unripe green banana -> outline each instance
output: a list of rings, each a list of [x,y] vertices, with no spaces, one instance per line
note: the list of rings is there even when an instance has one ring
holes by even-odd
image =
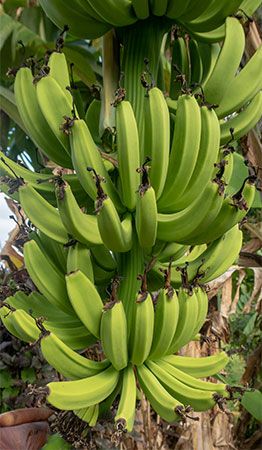
[[[122,370],[127,366],[128,362],[127,337],[127,328],[126,317],[123,305],[121,301],[115,301],[111,300],[104,306],[101,319],[100,332],[100,336],[103,350],[106,356],[110,361],[116,370]]]
[[[137,391],[135,374],[133,369],[130,364],[123,372],[122,386],[121,391],[119,403],[117,410],[116,415],[114,419],[117,425],[120,430],[125,429],[130,432],[132,431],[134,423]]]
[[[150,176],[150,182],[155,192],[156,200],[161,196],[164,186],[168,169],[169,159],[170,136],[169,115],[167,104],[162,91],[156,87],[152,87],[145,96],[144,105],[144,153],[143,158],[148,155],[151,159]]]
[[[103,371],[90,377],[72,381],[58,382],[52,382],[47,385],[49,392],[48,398],[49,403],[62,410],[70,410],[84,408],[98,403],[104,400],[113,391],[117,384],[119,377],[119,372],[115,370],[111,365],[110,367]]]
[[[147,358],[150,352],[151,347],[153,338],[154,328],[154,311],[153,302],[151,296],[148,292],[144,292],[137,295],[132,327],[129,342],[130,355],[130,359],[133,364],[138,366],[142,364]]]
[[[121,101],[116,108],[116,121],[117,143],[117,147],[118,167],[121,184],[122,200],[124,205],[131,211],[135,209],[137,198],[137,187],[139,183],[139,175],[136,170],[140,165],[140,156],[139,139],[136,121],[131,104],[127,101]]]
[[[97,291],[94,285],[82,272],[78,270],[66,276],[66,281],[67,291],[72,305],[77,315],[82,322],[86,327],[94,336],[99,337],[100,335],[100,325],[101,317],[102,313],[103,303],[100,296]]]

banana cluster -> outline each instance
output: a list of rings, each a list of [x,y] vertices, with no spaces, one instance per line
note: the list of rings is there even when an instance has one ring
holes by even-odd
[[[205,0],[201,2],[197,0],[81,0],[75,0],[68,3],[61,0],[40,0],[41,5],[47,15],[58,27],[62,28],[67,23],[73,35],[83,38],[93,39],[103,35],[113,27],[123,27],[131,25],[140,20],[144,20],[150,17],[156,18],[165,16],[167,21],[174,22],[183,27],[198,39],[210,42],[219,41],[225,36],[225,26],[224,24],[226,17],[236,14],[240,12],[244,18],[251,16],[258,7],[260,2],[256,0],[233,0],[229,2],[226,0],[222,0],[218,2],[213,0]]]
[[[208,305],[207,294],[201,287],[194,287],[189,294],[186,288],[173,289],[170,283],[170,267],[165,270],[165,283],[154,299],[147,289],[146,271],[141,277],[141,286],[134,299],[132,317],[127,315],[122,301],[118,299],[117,292],[120,281],[117,277],[113,279],[110,298],[105,300],[94,284],[95,276],[95,252],[78,243],[66,250],[63,246],[40,233],[36,235],[23,247],[27,269],[36,286],[42,293],[34,292],[28,295],[20,291],[6,300],[0,311],[1,318],[8,331],[25,342],[40,340],[42,354],[49,364],[70,381],[52,382],[48,385],[48,401],[57,408],[74,411],[76,415],[92,426],[119,394],[120,398],[115,420],[119,429],[131,431],[134,423],[136,403],[138,398],[137,381],[158,414],[169,422],[186,418],[189,403],[196,411],[203,411],[213,406],[218,399],[228,395],[227,386],[199,380],[200,377],[212,375],[223,368],[229,361],[224,351],[208,358],[183,358],[172,354],[195,337],[205,320]],[[105,359],[98,361],[93,361],[76,352],[100,339]],[[104,248],[104,264],[113,269],[114,265]],[[58,268],[57,258],[61,262]]]
[[[203,411],[214,406],[215,402],[229,396],[226,385],[199,380],[221,370],[229,360],[224,352],[208,358],[192,358],[175,355],[183,346],[197,337],[206,319],[208,304],[205,284],[224,273],[237,258],[242,244],[242,233],[238,226],[252,205],[255,193],[254,176],[246,177],[237,191],[229,195],[227,187],[234,172],[234,156],[228,143],[241,137],[254,126],[259,119],[262,104],[260,63],[262,54],[260,48],[242,70],[238,71],[244,48],[244,33],[238,19],[230,17],[244,2],[237,0],[230,2],[184,0],[180,1],[79,0],[71,2],[41,0],[41,4],[58,26],[68,22],[73,34],[85,36],[87,28],[92,36],[102,35],[113,26],[127,26],[152,14],[176,20],[194,33],[188,44],[182,37],[176,38],[173,47],[169,99],[158,87],[143,80],[145,89],[139,123],[132,102],[118,94],[114,101],[115,114],[114,150],[110,155],[110,164],[103,151],[98,119],[100,104],[96,99],[90,106],[84,119],[80,117],[70,91],[70,79],[64,54],[58,51],[53,52],[44,66],[34,75],[30,67],[21,67],[16,76],[14,89],[17,108],[31,139],[57,167],[53,174],[34,173],[14,162],[1,153],[0,170],[9,186],[9,192],[18,199],[28,219],[35,229],[24,246],[25,266],[36,288],[30,295],[20,292],[7,298],[0,310],[1,319],[8,330],[20,339],[30,343],[39,340],[43,356],[67,381],[49,383],[48,401],[57,408],[74,411],[77,416],[91,425],[120,397],[115,420],[119,430],[132,430],[137,400],[142,390],[157,413],[166,421],[184,420],[192,408]],[[90,360],[78,352],[98,341],[101,345],[104,357],[101,361]],[[212,41],[222,26],[225,37],[222,47]],[[210,42],[199,42],[198,33],[211,33]]]

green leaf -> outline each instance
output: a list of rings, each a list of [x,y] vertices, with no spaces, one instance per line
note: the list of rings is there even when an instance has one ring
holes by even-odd
[[[0,50],[2,49],[7,39],[13,31],[16,26],[16,22],[8,15],[2,12],[1,14],[0,12]]]
[[[6,400],[8,399],[17,397],[19,393],[19,388],[17,387],[7,387],[9,388],[5,388],[2,393],[2,400]]]
[[[0,372],[0,388],[8,388],[12,386],[13,385],[13,381],[10,372],[8,370],[4,370]]]
[[[72,447],[58,434],[54,434],[49,437],[47,442],[42,448],[42,450],[70,450]]]
[[[96,81],[96,77],[94,72],[86,58],[85,55],[81,54],[77,49],[73,49],[65,46],[63,50],[69,62],[73,63],[74,65],[74,71],[77,75],[85,84],[89,86],[95,83]]]
[[[14,122],[18,124],[21,129],[26,133],[27,133],[26,129],[25,128],[16,106],[14,93],[9,89],[2,86],[0,86],[0,96],[1,108]]]
[[[254,313],[249,320],[243,331],[243,333],[247,336],[249,336],[253,331],[255,324],[257,316],[257,313]]]
[[[22,369],[21,373],[21,377],[22,381],[27,382],[33,383],[36,379],[36,375],[35,370],[36,369],[28,367],[30,368],[26,368]]]
[[[252,392],[246,392],[243,396],[241,402],[242,406],[255,418],[259,421],[262,421],[262,394],[260,391],[256,390]]]

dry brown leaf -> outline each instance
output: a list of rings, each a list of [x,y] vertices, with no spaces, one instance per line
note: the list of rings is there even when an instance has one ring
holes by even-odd
[[[229,277],[222,286],[222,294],[220,311],[223,316],[227,317],[230,310],[231,305],[232,301],[232,277]]]
[[[251,309],[252,304],[258,294],[257,304],[261,301],[262,297],[262,268],[253,268],[254,276],[254,283],[253,290],[251,296],[245,306],[243,310],[243,313],[249,313]]]
[[[240,294],[241,285],[246,276],[246,274],[245,270],[241,269],[240,268],[236,286],[236,290],[234,298],[231,305],[229,313],[232,314],[233,314],[236,312],[237,304],[239,300]]]
[[[261,40],[258,28],[256,22],[253,20],[252,22],[250,21],[247,22],[248,26],[248,30],[246,36],[246,46],[245,53],[250,57],[254,54],[256,50],[261,44]]]

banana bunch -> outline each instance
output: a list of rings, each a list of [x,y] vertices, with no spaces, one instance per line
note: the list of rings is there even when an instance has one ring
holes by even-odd
[[[225,34],[222,47],[215,43],[208,44],[189,38],[189,43],[186,38],[178,37],[174,40],[173,48],[172,65],[170,87],[170,95],[171,99],[177,99],[183,90],[192,89],[196,93],[203,96],[204,101],[213,106],[219,119],[227,118],[220,123],[221,131],[221,146],[231,139],[230,128],[234,128],[234,139],[239,139],[258,121],[261,115],[261,89],[262,85],[260,71],[262,56],[262,47],[260,46],[241,71],[239,70],[245,47],[245,36],[243,27],[238,19],[234,17],[227,17],[225,24]],[[231,118],[226,117],[233,113],[239,113]],[[197,87],[202,86],[202,95]]]
[[[118,429],[131,431],[134,423],[137,393],[136,373],[141,388],[145,393],[153,407],[166,420],[172,422],[186,417],[188,403],[197,411],[202,411],[214,406],[217,396],[229,396],[226,385],[200,381],[198,377],[214,373],[224,367],[229,358],[222,352],[211,358],[213,364],[192,358],[186,358],[185,365],[181,360],[177,369],[172,357],[173,351],[193,338],[202,326],[207,312],[207,296],[203,288],[195,288],[190,292],[181,287],[177,294],[171,285],[171,263],[165,273],[165,285],[159,292],[155,309],[151,295],[147,289],[147,268],[140,277],[141,287],[134,299],[133,317],[127,316],[122,302],[118,298],[119,277],[115,277],[111,285],[111,293],[109,299],[103,301],[90,278],[80,270],[68,273],[64,282],[72,308],[67,305],[67,300],[54,301],[46,291],[44,296],[36,291],[29,295],[19,292],[12,297],[7,298],[0,310],[1,319],[8,330],[22,340],[32,343],[39,339],[43,356],[62,376],[71,381],[53,382],[48,384],[48,401],[57,408],[74,411],[77,416],[94,425],[104,407],[103,403],[111,404],[116,396],[120,393],[119,403],[115,419]],[[100,361],[92,361],[75,351],[90,345],[96,338],[100,339],[105,358]],[[36,241],[32,240],[25,245],[26,257],[33,262],[34,250],[27,250],[30,243],[36,250]],[[45,264],[49,261],[48,273],[50,281],[54,275],[51,257],[46,257]],[[81,259],[68,251],[69,267]],[[90,262],[90,252],[85,255],[86,267]],[[128,338],[127,321],[131,322],[131,331]],[[34,262],[39,265],[44,263],[35,257]],[[27,261],[27,266],[32,277],[33,272]],[[39,281],[34,277],[34,281],[40,289]],[[54,291],[52,296],[59,295]],[[77,247],[74,252],[81,251]]]
[[[62,0],[40,0],[40,4],[47,15],[59,28],[63,28],[64,24],[68,24],[73,35],[83,38],[93,39],[102,36],[113,27],[125,27],[133,24],[139,20],[144,20],[150,17],[156,18],[163,16],[184,27],[198,38],[208,41],[218,41],[223,39],[225,31],[224,24],[226,17],[236,14],[239,10],[244,11],[243,18],[246,19],[245,15],[252,15],[259,5],[258,0],[236,0],[229,2],[223,0],[218,3],[213,0],[205,0],[200,3],[196,0],[188,0],[184,1],[180,0],[75,0],[69,4],[65,4]]]
[[[94,38],[103,35],[113,27],[122,27],[132,50],[125,77],[135,96],[118,90],[111,108],[115,108],[114,164],[107,164],[103,156],[99,125],[100,103],[92,103],[85,115],[79,114],[70,90],[70,78],[65,57],[57,47],[42,67],[21,67],[16,77],[14,87],[16,103],[28,134],[39,149],[58,167],[51,173],[34,173],[11,160],[1,153],[0,172],[12,195],[16,195],[27,218],[24,225],[30,229],[29,239],[24,246],[25,267],[36,288],[30,295],[19,292],[7,298],[0,306],[0,317],[9,332],[28,343],[39,341],[43,356],[65,379],[48,384],[48,401],[57,408],[72,411],[92,427],[118,397],[115,421],[118,430],[133,430],[138,390],[142,390],[157,413],[168,422],[185,419],[192,409],[202,411],[212,408],[217,401],[229,397],[227,385],[199,380],[223,370],[229,359],[224,352],[205,358],[183,357],[175,354],[198,335],[206,319],[208,304],[205,284],[224,273],[237,258],[243,242],[239,224],[252,206],[255,193],[254,176],[248,176],[237,191],[229,195],[227,189],[235,170],[231,142],[246,134],[259,120],[262,104],[260,67],[261,47],[238,73],[244,49],[244,32],[239,20],[233,16],[244,3],[251,15],[257,1],[224,1],[205,0],[200,4],[195,0],[75,0],[71,2],[40,0],[41,4],[49,17],[61,28],[67,23],[75,36]],[[133,54],[144,60],[144,46],[135,47],[132,34],[144,33],[131,25],[145,19],[145,41],[152,37],[153,25],[165,21],[159,16],[166,16],[167,28],[173,21],[190,31],[190,39],[177,35],[173,45],[169,97],[156,85],[153,74],[158,64],[158,54],[147,66],[138,89]],[[100,361],[89,360],[81,352],[96,342],[101,346],[103,356]],[[216,42],[224,38],[222,47]],[[155,65],[151,74],[148,67]]]

